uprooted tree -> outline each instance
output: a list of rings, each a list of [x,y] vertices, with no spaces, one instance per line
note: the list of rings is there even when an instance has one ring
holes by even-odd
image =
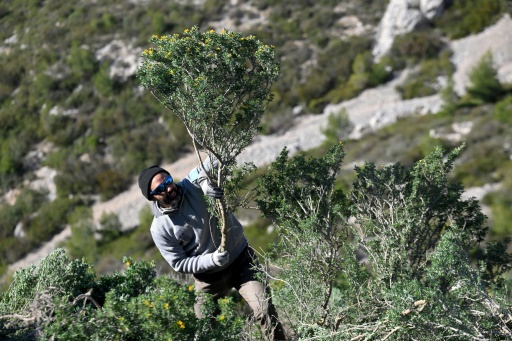
[[[195,26],[181,35],[154,36],[149,40],[156,46],[143,52],[143,61],[137,72],[142,84],[167,108],[182,120],[192,140],[199,162],[214,185],[225,188],[225,199],[217,199],[217,214],[220,218],[222,235],[221,249],[225,249],[226,210],[234,211],[239,203],[236,191],[240,175],[252,169],[253,165],[247,164],[243,167],[237,167],[237,157],[247,146],[259,130],[259,125],[266,106],[272,99],[270,88],[279,76],[279,66],[274,60],[274,48],[264,44],[253,36],[245,37],[238,33],[223,30],[220,34],[212,30],[202,33]],[[200,151],[204,151],[211,160],[218,160],[217,167],[204,167]]]

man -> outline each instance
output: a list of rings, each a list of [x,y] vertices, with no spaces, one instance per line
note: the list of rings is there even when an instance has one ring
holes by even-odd
[[[234,287],[248,303],[266,335],[273,340],[285,340],[284,332],[265,285],[258,280],[256,267],[257,259],[244,234],[242,225],[231,212],[228,217],[228,229],[226,251],[219,252],[221,236],[217,223],[217,218],[210,214],[204,195],[220,199],[223,195],[223,190],[217,187],[212,187],[200,165],[195,168],[180,182],[176,183],[168,171],[155,165],[141,171],[138,181],[142,194],[152,202],[154,217],[151,227],[152,237],[161,254],[175,271],[186,274],[193,274],[196,291],[211,294],[216,299],[226,295]],[[201,307],[204,301],[203,295],[198,295],[194,309],[197,318],[202,318]],[[204,168],[211,167],[207,161]]]

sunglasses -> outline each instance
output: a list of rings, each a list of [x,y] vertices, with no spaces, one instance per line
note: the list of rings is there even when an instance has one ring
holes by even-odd
[[[167,187],[169,186],[173,183],[173,179],[171,175],[168,175],[161,184],[158,185],[154,190],[149,193],[152,195],[156,195],[165,192]]]

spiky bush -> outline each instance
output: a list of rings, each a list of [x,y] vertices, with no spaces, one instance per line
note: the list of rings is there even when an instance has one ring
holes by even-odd
[[[449,338],[458,340],[487,339],[506,339],[512,337],[512,317],[502,275],[510,269],[510,256],[505,251],[508,240],[482,245],[486,234],[485,219],[476,200],[461,198],[463,187],[448,180],[454,161],[462,147],[447,154],[439,148],[409,168],[396,163],[379,168],[370,162],[356,169],[357,178],[348,197],[334,187],[335,174],[340,171],[343,154],[341,144],[322,157],[307,159],[302,155],[289,160],[285,151],[269,168],[269,173],[261,178],[259,189],[263,195],[259,203],[263,213],[275,223],[281,239],[275,250],[278,257],[268,259],[280,269],[272,282],[278,308],[284,312],[299,339],[345,340],[354,339],[433,340]]]

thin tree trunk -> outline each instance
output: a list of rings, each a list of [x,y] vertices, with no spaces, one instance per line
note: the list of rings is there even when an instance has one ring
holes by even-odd
[[[228,217],[226,205],[224,198],[219,198],[221,199],[216,199],[216,203],[219,213],[220,217],[219,218],[221,234],[221,243],[219,249],[220,252],[226,251],[227,237],[227,217]],[[189,133],[192,138],[194,149],[200,165],[203,170],[208,178],[208,181],[211,181],[210,174],[205,170],[201,156],[196,141],[193,134],[187,129]],[[223,178],[222,171],[222,163],[220,159],[216,156],[218,163],[218,168],[217,175],[218,173],[217,182],[217,186],[222,187],[224,176]],[[213,162],[214,161],[210,160],[210,169],[213,168]],[[207,150],[212,154],[215,155],[211,150]]]
[[[220,226],[221,232],[221,244],[219,250],[221,252],[226,251],[227,235],[227,212],[224,200],[223,198],[216,200],[220,215],[220,219],[221,228]]]
[[[217,205],[219,210],[220,217],[219,218],[221,226],[220,225],[221,235],[221,243],[219,251],[224,252],[222,251],[226,251],[227,237],[227,211],[226,204],[223,197],[216,200]],[[222,188],[223,182],[222,169],[222,165],[219,159],[218,164],[218,170],[217,174],[218,174],[217,182],[218,186]]]

